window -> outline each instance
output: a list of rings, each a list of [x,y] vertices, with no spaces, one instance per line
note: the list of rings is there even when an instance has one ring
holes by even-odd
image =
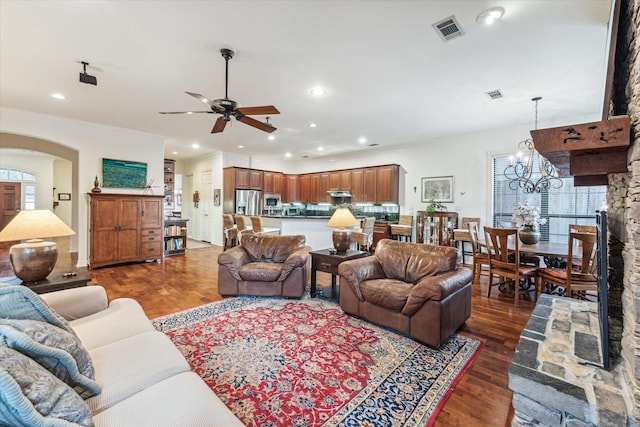
[[[36,189],[37,191],[36,175],[30,172],[14,169],[0,168],[0,181],[16,181],[22,183],[21,205],[23,210],[31,210],[36,209]]]
[[[520,188],[510,189],[509,181],[504,175],[504,170],[510,163],[509,157],[504,155],[497,155],[492,158],[493,182],[493,213],[492,220],[494,226],[510,226],[512,213],[517,203],[522,203],[528,200],[529,204],[540,208],[541,217],[547,219],[547,223],[540,227],[543,241],[566,243],[568,235],[568,224],[596,225],[595,214],[606,201],[606,186],[574,187],[572,177],[562,179],[562,187],[558,189],[552,189],[547,193],[539,193],[525,194]]]

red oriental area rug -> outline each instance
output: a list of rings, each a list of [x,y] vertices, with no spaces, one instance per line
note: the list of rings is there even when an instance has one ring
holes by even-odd
[[[276,298],[241,297],[231,298],[155,319],[154,326],[169,336],[188,361],[193,371],[199,374],[235,415],[247,425],[266,427],[291,426],[428,426],[432,424],[451,391],[482,347],[479,341],[458,335],[453,336],[436,351],[405,336],[344,314],[336,303],[321,299],[312,299],[307,296],[299,301]]]

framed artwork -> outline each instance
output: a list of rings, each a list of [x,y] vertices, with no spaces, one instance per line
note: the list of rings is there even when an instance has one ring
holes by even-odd
[[[102,158],[102,171],[103,187],[120,188],[145,188],[147,183],[146,179],[147,175],[147,163],[132,161],[121,160]]]
[[[221,189],[214,189],[214,196],[213,200],[214,202],[214,206],[220,206],[220,201]]]
[[[432,200],[436,202],[445,203],[452,203],[453,199],[454,183],[453,176],[442,176],[438,177],[423,177],[421,187],[421,201],[426,204]]]
[[[58,193],[58,200],[63,201],[70,201],[71,199],[71,193]]]

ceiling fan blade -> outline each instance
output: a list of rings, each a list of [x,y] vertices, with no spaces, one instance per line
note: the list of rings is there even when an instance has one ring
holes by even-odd
[[[239,107],[234,111],[237,111],[244,115],[259,115],[276,114],[280,114],[280,113],[275,106],[257,106],[253,107]]]
[[[211,133],[218,133],[223,131],[228,121],[223,118],[224,117],[219,117],[216,121],[212,130]]]
[[[181,112],[159,112],[159,114],[193,114],[206,113],[210,114],[211,113],[215,113],[212,111],[183,111]]]
[[[262,122],[247,116],[242,116],[238,118],[238,121],[266,132],[271,133],[277,129],[269,124]]]
[[[211,106],[220,111],[224,111],[225,109],[223,106],[199,94],[190,92],[184,92],[187,94],[201,101],[202,102],[207,104]]]

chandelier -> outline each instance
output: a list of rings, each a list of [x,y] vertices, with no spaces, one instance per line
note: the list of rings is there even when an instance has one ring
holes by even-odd
[[[525,193],[542,193],[546,192],[551,188],[557,189],[562,187],[562,182],[558,176],[555,166],[549,162],[546,158],[538,153],[531,139],[526,139],[518,144],[519,151],[514,164],[513,159],[510,159],[510,165],[505,168],[504,175],[509,181],[509,188],[512,190],[522,189]],[[538,119],[538,102],[543,98],[539,97],[535,97],[531,100],[535,102],[535,128],[537,131]],[[533,169],[537,166],[537,170]]]

